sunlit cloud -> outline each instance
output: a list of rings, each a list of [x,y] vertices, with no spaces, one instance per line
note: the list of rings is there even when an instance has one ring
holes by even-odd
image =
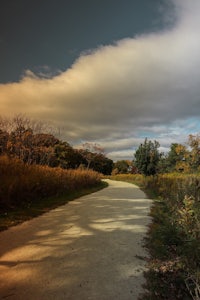
[[[20,82],[5,84],[0,84],[0,110],[2,115],[7,115],[19,113],[24,113],[28,116],[42,120],[52,120],[56,126],[62,128],[63,137],[73,144],[77,144],[81,141],[101,141],[112,157],[120,151],[128,156],[144,136],[159,138],[166,148],[166,141],[174,142],[189,133],[182,128],[189,126],[187,121],[194,117],[194,123],[198,122],[200,107],[200,86],[199,82],[200,74],[200,40],[199,36],[200,18],[200,2],[196,0],[187,1],[181,0],[173,0],[175,25],[163,31],[139,36],[118,41],[114,44],[95,49],[79,57],[69,69],[50,78],[35,73],[28,69]],[[174,122],[176,123],[177,136],[175,133]],[[196,129],[191,124],[191,131]]]

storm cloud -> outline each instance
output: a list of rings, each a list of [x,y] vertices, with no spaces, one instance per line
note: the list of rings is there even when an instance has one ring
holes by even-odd
[[[200,97],[200,39],[199,35],[200,21],[200,2],[196,0],[172,0],[174,7],[172,24],[175,24],[159,32],[142,35],[117,41],[111,45],[103,46],[89,51],[81,55],[70,68],[56,76],[48,78],[35,74],[30,70],[26,71],[20,82],[5,84],[0,84],[0,111],[2,115],[12,115],[18,113],[23,113],[33,118],[47,121],[52,120],[56,126],[63,128],[63,137],[75,145],[85,141],[92,141],[101,143],[112,158],[130,157],[134,149],[146,135],[159,140],[164,149],[172,142],[180,141],[188,133],[187,129],[195,131],[199,125]],[[192,118],[193,123],[189,122]]]

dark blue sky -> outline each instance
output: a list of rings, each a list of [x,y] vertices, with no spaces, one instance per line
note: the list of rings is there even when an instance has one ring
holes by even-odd
[[[49,73],[53,75],[57,72],[66,70],[80,55],[83,51],[95,48],[101,45],[112,44],[114,41],[129,37],[133,37],[139,34],[160,30],[166,25],[163,15],[167,15],[167,10],[171,9],[165,0],[56,0],[2,0],[0,6],[0,83],[19,81],[25,70],[29,69],[37,73]]]
[[[59,129],[62,139],[77,147],[85,142],[98,143],[104,148],[109,157],[115,160],[122,159],[132,159],[134,150],[143,142],[145,137],[157,140],[161,146],[160,150],[166,152],[172,143],[186,142],[188,134],[198,134],[200,130],[200,120],[199,116],[200,106],[200,38],[199,34],[200,22],[200,0],[53,0],[0,0],[0,115],[9,117],[18,114],[23,114],[32,119],[46,122]]]

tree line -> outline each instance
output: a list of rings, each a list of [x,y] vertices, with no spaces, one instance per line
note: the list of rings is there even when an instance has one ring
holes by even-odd
[[[53,129],[42,123],[33,121],[23,116],[19,115],[11,119],[0,118],[0,155],[6,155],[10,157],[17,157],[25,163],[30,165],[34,164],[45,165],[52,167],[60,167],[64,169],[75,169],[80,168],[91,169],[106,175],[111,174],[113,166],[113,161],[105,156],[101,147],[96,144],[86,143],[83,145],[82,149],[75,149],[67,142],[61,140],[52,133]]]
[[[126,173],[140,173],[146,176],[154,175],[160,173],[169,173],[173,172],[190,173],[200,172],[200,135],[189,135],[188,140],[186,146],[178,143],[172,143],[168,153],[163,153],[159,152],[160,145],[158,141],[151,141],[146,138],[143,143],[141,143],[135,152],[133,161],[129,161],[125,160],[117,161],[114,165],[113,174]]]
[[[138,173],[146,175],[144,176],[154,175],[158,173],[182,172],[189,173],[199,171],[200,161],[200,135],[189,135],[187,145],[176,143],[171,144],[170,149],[168,153],[160,153],[159,150],[160,145],[159,142],[146,139],[139,146],[135,152],[133,160],[121,160],[114,162],[105,156],[102,148],[97,144],[87,143],[83,144],[81,149],[74,149],[68,142],[63,141],[56,137],[55,130],[47,124],[32,120],[22,115],[18,115],[11,119],[8,119],[0,117],[0,155],[6,155],[10,157],[16,157],[28,164],[46,165],[52,167],[60,167],[64,169],[73,169],[82,168],[91,169],[105,175],[129,173]]]

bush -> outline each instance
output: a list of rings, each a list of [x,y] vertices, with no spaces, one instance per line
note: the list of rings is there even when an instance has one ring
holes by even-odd
[[[200,175],[194,175],[178,174],[177,173],[154,176],[146,178],[145,184],[146,188],[151,189],[160,199],[160,201],[155,201],[151,211],[153,222],[149,228],[149,235],[147,244],[150,250],[153,259],[157,259],[157,264],[153,263],[150,266],[150,271],[147,275],[148,281],[148,288],[152,299],[181,299],[200,299],[200,201]],[[154,285],[156,286],[156,296],[154,290],[150,288]],[[168,289],[168,291],[165,295],[161,292]],[[175,267],[170,269],[171,264]]]

